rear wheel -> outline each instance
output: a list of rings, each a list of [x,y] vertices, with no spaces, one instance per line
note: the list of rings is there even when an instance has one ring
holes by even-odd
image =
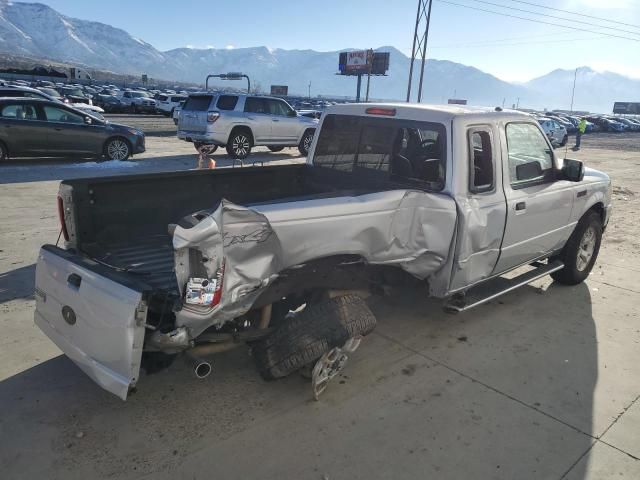
[[[194,142],[194,146],[196,150],[200,153],[200,149],[204,146],[208,147],[207,148],[205,153],[210,154],[214,153],[217,150],[218,146],[216,145],[210,144],[206,144],[202,142]]]
[[[565,146],[567,144],[568,140],[568,135],[565,135],[563,138],[562,142],[560,144],[561,146]]]
[[[304,134],[300,142],[298,147],[299,151],[302,155],[307,156],[309,152],[310,147],[313,140],[314,132],[313,130],[307,130]]]
[[[122,138],[115,138],[108,141],[105,146],[105,155],[107,159],[112,160],[127,160],[131,154],[131,149],[127,141]]]
[[[281,324],[277,325],[274,332],[267,337],[254,343],[252,352],[261,376],[267,380],[271,380],[284,377],[316,361],[325,353],[335,347],[344,345],[348,339],[369,334],[375,328],[376,319],[362,298],[356,295],[346,295],[325,300],[307,307],[300,312],[283,320]]]
[[[593,267],[598,256],[602,235],[602,224],[600,216],[597,212],[591,211],[584,215],[577,225],[574,231],[559,256],[565,265],[563,269],[551,274],[552,278],[560,283],[571,285],[575,285],[582,282],[587,278]]]
[[[4,161],[8,160],[8,152],[4,144],[0,142],[0,162],[4,162]]]
[[[244,159],[248,157],[251,151],[253,145],[253,141],[249,132],[245,130],[237,130],[232,133],[226,146],[227,153],[233,158],[238,159]]]
[[[284,148],[284,146],[268,146],[269,150],[272,152],[279,152],[283,150]]]

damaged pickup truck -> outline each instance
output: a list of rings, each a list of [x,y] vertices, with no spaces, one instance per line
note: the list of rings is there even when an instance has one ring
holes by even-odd
[[[425,293],[442,300],[447,311],[461,312],[549,274],[561,284],[581,283],[592,270],[611,211],[611,187],[608,175],[585,167],[580,161],[556,159],[552,146],[533,118],[517,112],[498,109],[400,104],[354,104],[331,107],[324,116],[306,164],[180,172],[62,181],[58,203],[65,249],[45,244],[39,254],[36,275],[36,324],[82,369],[103,388],[124,399],[139,380],[141,368],[149,373],[168,366],[178,355],[192,360],[196,376],[205,377],[212,369],[207,356],[241,345],[248,345],[262,377],[273,380],[299,370],[311,373],[316,396],[377,322],[363,299],[367,294],[394,291],[389,287],[409,281],[425,283]]]

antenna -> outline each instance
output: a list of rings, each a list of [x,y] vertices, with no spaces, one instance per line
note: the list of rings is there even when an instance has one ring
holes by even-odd
[[[574,79],[572,92],[570,110],[570,114],[573,114],[573,110],[575,94],[576,84],[578,69],[579,68],[576,68],[574,74]],[[564,158],[566,159],[567,158],[568,148],[568,141],[565,145],[565,153]]]

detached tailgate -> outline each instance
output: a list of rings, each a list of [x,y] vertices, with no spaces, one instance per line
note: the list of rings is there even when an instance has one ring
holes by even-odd
[[[123,274],[51,245],[44,245],[40,251],[37,264],[35,296],[36,300],[35,323],[60,349],[100,386],[125,400],[131,387],[136,385],[139,374],[147,309],[145,299],[148,288],[143,282],[139,283]]]

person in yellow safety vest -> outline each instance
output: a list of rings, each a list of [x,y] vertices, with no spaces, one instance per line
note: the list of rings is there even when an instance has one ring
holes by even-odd
[[[577,128],[576,140],[576,144],[575,145],[574,150],[579,150],[581,145],[581,138],[583,134],[584,134],[586,130],[587,122],[585,118],[581,118]]]

